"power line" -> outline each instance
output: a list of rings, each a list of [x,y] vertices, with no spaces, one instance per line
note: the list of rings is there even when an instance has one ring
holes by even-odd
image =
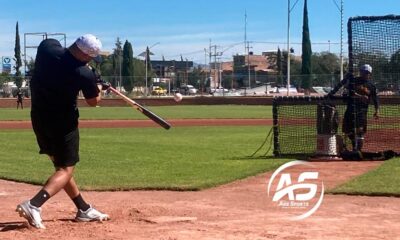
[[[205,52],[204,51],[204,50],[205,49],[191,52],[183,53],[175,55],[165,56],[169,58],[180,57],[181,55],[183,56],[196,54]]]
[[[327,41],[329,42],[313,42],[310,44],[315,45],[340,45],[340,42],[331,42]],[[272,42],[256,41],[249,41],[252,43],[257,43],[274,44],[279,44],[277,45],[282,44],[286,44],[286,42]],[[300,42],[291,42],[291,44],[302,45],[302,43]]]
[[[167,58],[173,58],[182,56],[186,56],[195,55],[200,53],[204,53],[204,49],[200,50],[189,52],[173,55],[169,55],[165,56]],[[244,44],[243,40],[242,42],[238,42],[227,45],[218,46],[218,48],[223,49],[219,52],[223,53],[239,45]],[[282,45],[286,44],[286,42],[274,41],[247,41],[248,43],[259,44],[267,44]],[[331,42],[327,41],[329,42],[313,42],[312,45],[329,45],[327,46],[334,45],[339,45],[342,43],[338,42]],[[291,44],[296,45],[302,45],[302,43],[300,42],[291,42]]]

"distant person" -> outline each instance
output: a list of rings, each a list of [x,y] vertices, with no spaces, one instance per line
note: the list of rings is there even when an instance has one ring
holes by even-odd
[[[96,106],[100,99],[100,86],[104,91],[107,87],[98,85],[96,76],[87,63],[98,56],[102,45],[96,37],[90,34],[79,37],[69,48],[63,48],[56,39],[47,39],[41,42],[38,48],[35,63],[35,69],[30,83],[32,104],[31,111],[32,124],[40,150],[39,154],[48,154],[56,170],[48,179],[43,188],[32,198],[18,205],[16,211],[30,223],[33,227],[41,229],[45,228],[41,216],[41,206],[48,200],[63,189],[71,199],[77,208],[76,221],[97,221],[108,220],[109,216],[95,209],[84,200],[73,177],[74,168],[79,159],[79,139],[78,122],[79,114],[77,106],[77,96],[80,90],[90,106]]]
[[[376,110],[373,115],[375,119],[379,119],[379,101],[376,87],[371,81],[372,67],[367,64],[361,66],[359,70],[361,76],[357,77],[349,75],[342,80],[334,89],[329,92],[328,97],[333,96],[340,88],[344,87],[348,90],[348,95],[346,99],[347,106],[344,116],[342,130],[351,141],[353,149],[353,151],[361,151],[364,143],[364,136],[367,131],[367,116],[369,104],[372,101]]]
[[[22,110],[23,108],[23,94],[21,90],[19,90],[17,94],[17,108],[18,110],[20,106]]]

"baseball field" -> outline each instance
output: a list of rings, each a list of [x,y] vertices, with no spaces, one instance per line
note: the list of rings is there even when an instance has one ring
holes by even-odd
[[[300,221],[287,220],[288,211],[275,206],[267,192],[267,186],[273,172],[280,166],[295,159],[274,158],[269,150],[270,141],[256,156],[250,157],[264,141],[272,125],[271,106],[251,106],[227,105],[201,106],[172,106],[150,107],[155,112],[172,123],[172,128],[167,131],[153,124],[139,113],[128,107],[80,108],[81,161],[77,165],[75,176],[84,196],[96,207],[110,214],[112,220],[101,223],[77,223],[73,221],[75,214],[74,206],[65,193],[60,193],[43,206],[43,216],[47,229],[43,231],[32,229],[14,211],[17,204],[31,197],[47,179],[53,170],[46,156],[39,155],[35,137],[29,122],[29,109],[19,110],[0,108],[0,178],[0,239],[196,239],[399,239],[400,225],[399,215],[400,209],[400,159],[396,158],[386,161],[321,161],[311,163],[325,185],[325,196],[319,209],[311,216]],[[295,175],[303,172],[304,168],[300,167],[289,170]]]

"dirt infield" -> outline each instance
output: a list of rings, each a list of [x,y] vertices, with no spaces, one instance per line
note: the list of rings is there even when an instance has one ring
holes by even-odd
[[[72,221],[75,213],[74,207],[65,193],[58,194],[44,206],[43,216],[47,230],[37,230],[27,227],[26,223],[13,211],[16,205],[38,191],[40,187],[31,185],[0,180],[0,239],[20,240],[25,239],[159,239],[167,240],[174,239],[314,239],[399,239],[400,225],[400,198],[346,196],[340,195],[326,195],[320,209],[309,218],[299,221],[290,221],[286,219],[284,210],[275,208],[266,194],[266,183],[272,173],[267,173],[208,190],[195,192],[151,191],[104,192],[83,192],[84,196],[97,207],[111,215],[112,220],[101,223],[77,223]],[[318,162],[313,164],[320,174],[327,188],[332,187],[379,165],[379,162]]]
[[[83,192],[83,196],[96,207],[110,214],[112,220],[101,223],[77,223],[73,221],[75,213],[74,206],[65,193],[60,193],[46,203],[43,208],[43,216],[47,230],[37,230],[27,227],[27,223],[14,212],[16,205],[32,196],[41,187],[26,184],[0,180],[0,240],[51,239],[75,240],[82,239],[160,239],[164,240],[201,239],[321,239],[399,239],[400,227],[400,198],[348,196],[342,195],[325,195],[321,207],[311,217],[298,221],[291,221],[286,218],[287,214],[284,209],[275,207],[267,193],[267,185],[272,173],[269,172],[211,189],[195,192],[153,191],[97,192]],[[328,189],[379,166],[383,162],[358,162],[332,161],[330,162],[312,162],[313,169],[319,173],[319,177]],[[306,170],[300,167],[291,169],[293,174],[298,174]],[[216,120],[215,124],[227,125],[227,122]],[[205,124],[205,120],[198,120],[197,124]],[[93,126],[94,122],[88,122],[88,126]],[[24,126],[30,128],[29,121]],[[256,124],[266,124],[264,121]],[[113,122],[110,126],[117,126]]]

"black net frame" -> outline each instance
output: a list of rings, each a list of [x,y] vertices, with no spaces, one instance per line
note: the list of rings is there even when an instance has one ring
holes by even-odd
[[[379,91],[391,91],[391,93],[398,93],[400,89],[399,79],[400,79],[400,15],[387,15],[385,16],[363,16],[350,18],[348,22],[348,39],[349,61],[349,71],[357,76],[359,67],[364,64],[369,64],[373,67],[372,79]]]

